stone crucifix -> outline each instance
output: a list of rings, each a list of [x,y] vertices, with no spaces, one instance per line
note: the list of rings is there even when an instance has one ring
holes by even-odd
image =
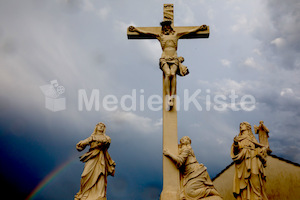
[[[197,26],[174,27],[173,4],[164,4],[163,13],[164,17],[160,27],[136,27],[130,26],[127,31],[128,39],[158,39],[161,45],[162,53],[159,63],[160,68],[163,72],[163,148],[168,150],[172,153],[178,155],[177,117],[176,98],[176,75],[184,76],[189,73],[188,68],[181,63],[184,61],[183,57],[179,57],[177,54],[178,39],[207,38],[209,37],[209,27],[205,25]],[[179,198],[178,192],[179,190],[179,172],[172,162],[172,161],[165,157],[163,157],[163,190],[160,199],[163,200],[175,200]]]

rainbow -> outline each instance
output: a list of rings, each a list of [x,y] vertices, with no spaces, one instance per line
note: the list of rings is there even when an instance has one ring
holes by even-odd
[[[64,162],[53,170],[46,176],[44,178],[34,189],[27,197],[25,200],[33,200],[39,192],[43,189],[61,172],[67,167],[71,164],[71,162],[76,160],[77,159],[79,158],[73,156],[68,159],[68,160]]]

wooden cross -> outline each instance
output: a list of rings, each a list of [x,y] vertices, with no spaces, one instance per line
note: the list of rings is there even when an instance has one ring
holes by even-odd
[[[176,100],[176,73],[183,76],[188,73],[187,68],[181,64],[183,62],[182,57],[177,57],[177,43],[178,39],[209,38],[209,27],[205,25],[200,26],[196,26],[174,27],[173,4],[164,4],[164,12],[163,10],[164,18],[162,24],[161,22],[162,27],[129,27],[127,31],[128,39],[157,39],[160,41],[163,53],[160,62],[160,66],[163,71],[163,145],[163,149],[168,149],[172,154],[178,155],[177,119]],[[179,178],[179,171],[171,160],[163,156],[163,190],[161,194],[160,200],[175,200],[179,199],[179,191],[180,187]],[[174,98],[169,95],[174,95]]]

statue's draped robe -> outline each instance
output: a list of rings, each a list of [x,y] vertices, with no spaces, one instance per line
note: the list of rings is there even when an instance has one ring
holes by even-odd
[[[262,144],[258,143],[254,136],[252,137],[248,135],[242,135],[237,137],[238,145],[233,144],[231,148],[231,156],[235,164],[235,170],[233,186],[233,193],[236,199],[241,200],[266,200],[268,199],[265,193],[265,189],[264,187],[266,179],[264,169],[266,166],[266,151],[261,147],[265,147]]]
[[[192,200],[205,199],[205,197],[211,197],[210,199],[215,199],[217,200],[222,199],[218,193],[215,189],[207,171],[207,169],[203,164],[199,164],[197,160],[191,147],[183,147],[180,151],[179,156],[173,156],[172,158],[176,164],[180,171],[180,180],[181,184],[180,195],[180,200]],[[216,198],[211,198],[214,196]]]
[[[111,158],[107,150],[109,146],[111,141],[110,137],[105,135],[105,136],[108,142],[100,142],[98,137],[92,136],[86,139],[90,142],[90,150],[86,153],[80,157],[80,161],[85,162],[84,170],[81,176],[80,188],[79,192],[75,196],[75,200],[79,199],[82,200],[106,200],[107,176],[110,175],[114,176],[115,166],[115,162]]]

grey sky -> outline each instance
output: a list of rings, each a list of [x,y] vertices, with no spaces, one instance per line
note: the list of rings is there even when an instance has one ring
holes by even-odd
[[[192,146],[199,161],[206,165],[212,178],[230,163],[230,148],[234,136],[238,134],[240,122],[247,121],[253,125],[263,119],[270,130],[270,145],[274,154],[295,162],[300,162],[299,136],[300,100],[299,79],[300,73],[300,29],[299,2],[295,0],[281,1],[243,0],[213,1],[203,0],[175,1],[163,2],[158,0],[148,1],[133,0],[123,1],[64,0],[46,1],[29,0],[31,1],[0,0],[0,58],[1,140],[3,157],[8,161],[2,167],[8,171],[10,165],[18,164],[18,172],[12,176],[20,188],[25,184],[25,179],[21,173],[32,177],[32,182],[22,189],[26,192],[31,191],[46,175],[70,158],[74,158],[70,165],[53,179],[38,195],[35,199],[70,199],[78,191],[83,164],[76,158],[82,154],[75,151],[75,144],[90,135],[96,123],[103,121],[107,126],[107,133],[112,139],[112,144],[109,150],[111,156],[117,163],[116,176],[109,179],[108,194],[111,199],[140,199],[145,195],[149,199],[156,199],[160,193],[162,184],[162,138],[161,111],[152,111],[147,108],[143,111],[126,111],[119,109],[113,112],[105,111],[102,106],[99,111],[78,111],[78,89],[85,89],[89,95],[93,89],[100,90],[100,100],[106,95],[114,95],[119,99],[124,95],[130,95],[133,89],[147,98],[154,94],[161,95],[162,90],[161,72],[158,65],[161,49],[157,40],[127,40],[126,29],[129,25],[142,26],[158,26],[162,18],[163,3],[174,3],[175,26],[210,25],[210,39],[186,40],[179,40],[178,55],[183,56],[191,74],[185,77],[178,77],[178,94],[182,99],[186,88],[192,93],[201,88],[201,92],[197,98],[204,109],[199,112],[193,104],[188,111],[181,110],[178,114],[178,137],[189,135],[192,140]],[[246,94],[254,95],[256,101],[255,108],[252,112],[227,110],[225,111],[205,110],[205,99],[207,95],[213,96],[220,94],[228,96],[233,89],[240,98]],[[39,87],[56,78],[66,89],[67,110],[54,113],[45,109],[45,99]],[[9,175],[2,175],[5,179],[9,179]]]

